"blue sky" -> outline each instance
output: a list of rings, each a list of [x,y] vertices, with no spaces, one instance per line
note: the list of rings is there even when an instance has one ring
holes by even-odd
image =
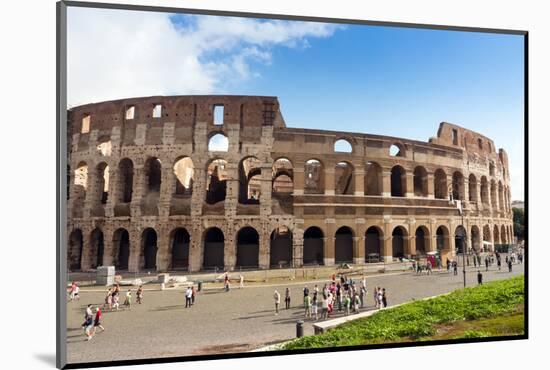
[[[215,94],[269,95],[278,97],[287,126],[389,135],[426,141],[436,134],[440,121],[448,121],[479,132],[493,139],[497,148],[504,148],[509,154],[513,199],[524,199],[523,144],[524,111],[523,100],[523,36],[356,25],[334,25],[309,22],[292,22],[225,17],[172,15],[152,13],[69,8],[69,102],[74,104],[132,96],[202,93]],[[122,62],[101,56],[113,53],[123,54]],[[86,45],[86,58],[82,57],[80,45]],[[105,82],[111,87],[106,93]]]

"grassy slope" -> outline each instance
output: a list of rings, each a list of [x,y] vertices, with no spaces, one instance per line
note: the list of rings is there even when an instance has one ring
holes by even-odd
[[[412,302],[393,309],[384,310],[376,313],[368,318],[360,319],[345,324],[320,335],[304,337],[287,343],[282,349],[314,348],[370,344],[376,343],[434,339],[449,339],[442,337],[437,337],[438,332],[444,325],[468,321],[472,322],[492,317],[498,323],[497,316],[515,316],[515,324],[517,328],[517,320],[523,322],[523,313],[518,314],[518,307],[522,307],[524,300],[524,276],[518,276],[510,279],[488,283],[482,286],[457,290],[448,295],[428,300]],[[485,330],[479,330],[472,326],[456,333],[454,337],[474,337],[494,335],[504,335]]]

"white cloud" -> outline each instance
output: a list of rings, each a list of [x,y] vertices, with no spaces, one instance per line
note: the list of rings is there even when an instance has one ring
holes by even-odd
[[[272,61],[271,49],[276,46],[308,48],[307,37],[330,37],[339,26],[321,23],[250,19],[246,18],[203,16],[189,16],[185,25],[172,22],[169,14],[149,12],[76,8],[68,8],[68,105],[72,106],[93,102],[137,96],[180,94],[201,94],[224,93],[220,90],[226,81],[238,82],[257,77],[258,73],[254,71],[251,62],[257,62],[269,65]]]

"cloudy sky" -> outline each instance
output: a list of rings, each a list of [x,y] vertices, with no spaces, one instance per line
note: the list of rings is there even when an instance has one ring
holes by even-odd
[[[493,139],[497,148],[503,147],[509,154],[513,199],[524,200],[523,114],[523,41],[522,36],[348,25],[206,16],[194,16],[115,10],[103,10],[70,7],[68,13],[68,106],[135,96],[202,94],[268,95],[279,97],[283,115],[288,126],[339,130],[397,136],[425,141],[436,134],[440,121],[448,121],[479,132]]]

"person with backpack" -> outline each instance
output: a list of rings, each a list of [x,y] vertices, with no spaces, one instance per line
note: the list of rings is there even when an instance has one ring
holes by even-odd
[[[285,309],[289,309],[290,307],[290,303],[291,299],[290,292],[289,288],[287,287],[285,291]]]

